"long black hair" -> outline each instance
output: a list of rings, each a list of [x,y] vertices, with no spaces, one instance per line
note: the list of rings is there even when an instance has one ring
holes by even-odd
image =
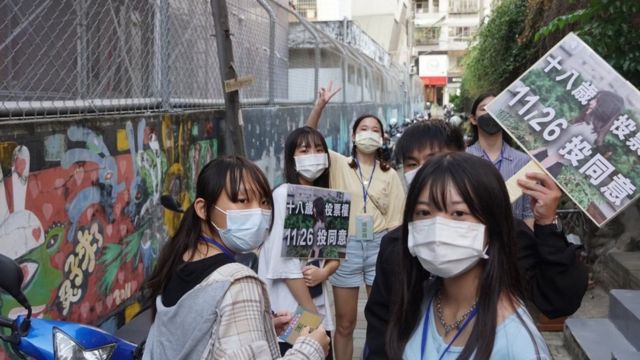
[[[213,235],[218,232],[211,224],[210,214],[223,190],[232,202],[237,202],[242,191],[246,191],[248,195],[266,199],[271,208],[273,203],[269,182],[260,168],[245,158],[237,156],[225,156],[214,160],[205,165],[198,175],[196,186],[196,199],[201,198],[205,201],[206,215],[204,222]],[[203,220],[197,216],[193,202],[185,212],[175,235],[165,244],[160,253],[154,270],[147,282],[148,298],[155,312],[155,298],[161,294],[179,265],[183,262],[183,256],[187,253],[191,253],[192,260],[200,239]]]
[[[495,93],[489,92],[488,93],[484,93],[478,96],[472,104],[470,115],[474,117],[477,122],[476,112],[479,106],[482,101],[489,97],[496,97]],[[472,138],[469,145],[475,144],[479,139],[479,135],[478,126],[471,123],[472,129]],[[514,142],[507,132],[503,129],[501,129],[503,141],[512,147],[516,146]]]
[[[610,91],[603,91],[598,92],[595,98],[596,104],[587,115],[590,106],[585,107],[584,109],[574,122],[574,124],[586,122],[592,125],[593,131],[597,136],[594,145],[599,146],[603,144],[605,137],[617,116],[621,114],[624,110],[624,99],[618,95]]]
[[[288,135],[285,141],[284,152],[284,172],[285,182],[291,184],[300,184],[299,175],[296,169],[294,155],[297,148],[304,144],[308,147],[312,147],[315,148],[315,144],[319,141],[322,145],[322,147],[328,158],[328,168],[317,179],[313,181],[313,186],[325,188],[329,188],[329,177],[330,161],[328,147],[322,134],[315,129],[308,126],[304,126],[294,130]]]
[[[394,304],[386,337],[387,351],[390,359],[401,359],[405,347],[420,320],[421,307],[426,296],[433,296],[442,283],[442,279],[438,278],[428,284],[428,293],[423,292],[428,273],[421,266],[417,258],[413,257],[408,250],[408,224],[413,220],[415,209],[422,191],[427,188],[429,201],[439,211],[446,211],[448,188],[453,185],[469,209],[470,213],[485,225],[488,242],[488,259],[482,261],[484,266],[478,285],[477,318],[459,359],[469,359],[473,353],[474,359],[488,359],[493,349],[497,322],[497,307],[501,295],[508,295],[510,299],[524,299],[516,259],[516,250],[514,226],[510,202],[503,178],[494,166],[489,162],[476,156],[462,152],[455,152],[438,155],[430,159],[417,173],[409,188],[402,226],[402,247],[398,275],[397,300]]]
[[[403,164],[415,151],[422,151],[428,147],[439,150],[464,151],[465,149],[464,139],[460,128],[440,119],[433,118],[413,124],[406,128],[399,139],[397,140],[394,148],[396,161]]]
[[[356,119],[352,127],[352,135],[355,135],[360,122],[367,118],[371,118],[375,119],[378,123],[380,128],[381,134],[382,139],[384,139],[384,127],[381,120],[377,117],[371,114],[363,114]],[[384,155],[381,147],[376,150],[376,158],[379,163],[380,169],[385,172],[389,170],[391,167],[390,163],[384,159]],[[356,170],[358,166],[356,161],[357,151],[356,145],[354,141],[351,152],[352,159],[348,166]]]

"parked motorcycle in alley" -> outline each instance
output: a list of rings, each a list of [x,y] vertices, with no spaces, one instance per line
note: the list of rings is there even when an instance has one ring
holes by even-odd
[[[84,359],[99,360],[122,359],[140,359],[142,355],[142,347],[110,334],[96,327],[70,322],[32,318],[32,309],[28,300],[22,291],[23,274],[18,264],[12,259],[0,253],[0,288],[8,293],[27,310],[27,314],[17,316],[14,320],[0,315],[0,339],[11,346],[14,352],[21,356],[28,356],[37,360],[61,360]],[[9,335],[2,329],[9,329]]]

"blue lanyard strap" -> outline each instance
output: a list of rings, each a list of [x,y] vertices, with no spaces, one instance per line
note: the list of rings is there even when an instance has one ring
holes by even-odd
[[[482,151],[484,159],[485,158],[494,164],[500,172],[504,158],[504,154],[505,148],[504,141],[501,148],[501,149],[499,158],[497,159],[495,163],[491,160],[490,156],[486,153],[484,149],[481,147],[480,148]]]
[[[201,240],[212,245],[216,247],[220,250],[229,258],[234,261],[235,261],[235,254],[228,249],[223,245],[215,240],[215,239],[208,237],[204,235],[200,235],[200,240]]]
[[[424,318],[423,325],[422,337],[421,348],[421,358],[423,357],[426,349],[426,344],[428,335],[430,311],[432,303],[433,298],[429,301]],[[474,308],[469,315],[462,325],[458,330],[453,338],[449,343],[439,358],[441,360],[448,351],[452,345],[459,336],[463,331],[469,322],[474,318],[477,313],[477,307]]]
[[[373,168],[368,182],[365,189],[365,185],[362,179],[364,179],[359,162],[357,159],[355,159],[358,169],[360,177],[359,178],[360,181],[362,186],[363,196],[363,211],[366,215],[366,206],[368,195],[368,191],[370,186],[371,186],[373,175],[375,171],[376,167],[376,160],[374,160]]]

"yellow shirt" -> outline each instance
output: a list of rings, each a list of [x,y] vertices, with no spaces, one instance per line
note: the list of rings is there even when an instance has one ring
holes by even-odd
[[[368,192],[366,207],[366,214],[373,215],[374,221],[374,232],[390,230],[400,225],[402,221],[405,202],[405,195],[400,178],[393,168],[383,172],[378,165],[375,170]],[[349,235],[355,235],[355,228],[356,216],[363,213],[363,188],[358,169],[354,169],[349,166],[350,158],[330,150],[330,188],[351,193],[351,204],[349,226]],[[372,166],[361,164],[362,175],[366,181],[371,177]]]

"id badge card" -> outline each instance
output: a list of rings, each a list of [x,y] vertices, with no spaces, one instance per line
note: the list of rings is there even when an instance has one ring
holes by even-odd
[[[362,214],[356,216],[356,238],[359,239],[369,241],[374,239],[374,231],[373,233],[374,220],[372,215]]]

